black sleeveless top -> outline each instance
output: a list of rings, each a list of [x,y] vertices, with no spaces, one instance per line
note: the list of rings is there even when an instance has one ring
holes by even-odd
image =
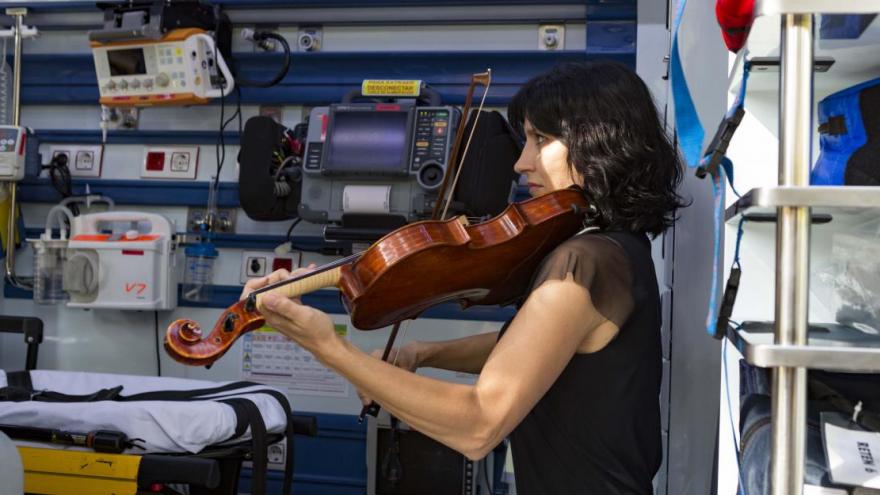
[[[596,309],[619,326],[619,333],[602,350],[588,354],[575,354],[552,386],[510,435],[517,492],[521,495],[594,495],[653,494],[652,480],[661,463],[661,447],[659,397],[662,372],[660,337],[661,320],[658,288],[648,237],[643,234],[609,232],[581,234],[563,243],[546,258],[536,273],[531,289],[550,279],[560,280],[571,274],[577,282],[587,288]]]

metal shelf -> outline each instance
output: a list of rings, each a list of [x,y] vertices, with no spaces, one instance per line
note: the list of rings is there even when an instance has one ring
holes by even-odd
[[[880,335],[875,335],[842,325],[834,324],[810,324],[807,346],[782,345],[774,344],[773,322],[745,322],[740,329],[728,328],[727,336],[741,352],[748,363],[765,368],[781,366],[852,372],[880,372]]]
[[[755,5],[755,13],[756,17],[760,16],[786,14],[851,14],[880,12],[880,1],[876,0],[758,0]]]
[[[876,55],[876,48],[880,40],[880,16],[877,16],[857,38],[822,38],[822,30],[817,28],[814,58],[816,62],[814,85],[814,101],[818,101],[830,94],[876,77],[880,63]],[[778,13],[756,18],[751,28],[745,49],[741,50],[728,76],[728,91],[734,94],[738,91],[742,76],[742,58],[747,51],[747,59],[760,62],[753,64],[746,99],[746,108],[756,114],[773,131],[776,126],[771,120],[775,119],[775,111],[778,107],[779,76],[778,65],[780,44],[780,17]],[[852,13],[869,13],[880,12],[880,0],[856,0],[862,8]],[[775,0],[780,3],[805,4],[809,2],[797,0],[788,2]],[[821,10],[819,12],[831,14],[839,11]],[[764,109],[755,108],[756,104],[768,107]],[[841,4],[853,3],[842,0]]]
[[[811,207],[815,223],[824,216],[829,220],[833,219],[837,223],[841,223],[848,219],[848,223],[859,223],[877,218],[880,201],[880,187],[864,186],[813,186],[809,187],[791,186],[758,187],[750,190],[726,210],[725,217],[728,222],[738,221],[741,215],[754,216],[772,216],[776,214],[776,208],[805,206]]]

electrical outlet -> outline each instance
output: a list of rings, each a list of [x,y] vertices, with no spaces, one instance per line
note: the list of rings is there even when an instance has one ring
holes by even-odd
[[[269,445],[267,449],[267,459],[269,464],[273,464],[275,465],[282,466],[285,464],[286,454],[286,444],[282,442],[280,442],[273,444]]]
[[[540,25],[538,32],[538,50],[560,50],[564,49],[565,33],[565,29],[564,25]]]
[[[235,233],[236,217],[237,210],[234,208],[218,208],[216,218],[213,227],[213,232],[226,233]],[[200,232],[204,230],[201,227],[206,220],[206,208],[195,208],[189,207],[187,215],[187,231],[192,232]]]
[[[150,146],[144,148],[144,156],[140,176],[144,178],[169,179],[187,179],[192,180],[196,179],[197,171],[199,150],[199,146]]]
[[[277,254],[273,251],[243,251],[240,275],[240,280],[243,285],[250,279],[268,275],[277,270],[284,269],[291,271],[301,266],[301,252],[293,252],[281,255]]]
[[[67,158],[67,164],[71,177],[100,177],[103,158],[103,145],[85,145],[72,144],[68,145],[50,145],[48,155],[53,158],[59,155],[65,155]]]
[[[267,265],[267,256],[252,256],[246,258],[244,265],[245,273],[247,277],[261,277],[266,275]]]

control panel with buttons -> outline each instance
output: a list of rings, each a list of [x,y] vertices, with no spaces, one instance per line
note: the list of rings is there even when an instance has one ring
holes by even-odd
[[[431,160],[445,167],[446,156],[448,152],[450,139],[449,135],[450,117],[450,111],[444,108],[440,109],[435,108],[421,109],[416,107],[416,116],[414,138],[414,143],[411,166],[412,171],[418,170],[424,162]]]
[[[92,48],[101,101],[101,105],[118,107],[205,103],[211,98],[226,94],[232,89],[231,76],[225,63],[208,35],[196,29],[178,29],[170,32],[160,41],[144,40],[140,43],[125,42],[93,43]],[[228,82],[223,89],[211,84],[219,72]]]

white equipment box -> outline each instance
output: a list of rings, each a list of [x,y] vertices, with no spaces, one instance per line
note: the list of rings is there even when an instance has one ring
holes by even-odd
[[[234,85],[234,79],[211,37],[201,30],[194,28],[170,30],[161,40],[125,40],[104,43],[91,41],[100,95],[100,104],[109,107],[137,107],[163,105],[186,105],[206,103],[212,98],[228,95]],[[227,82],[223,88],[212,85],[211,75],[216,66]]]
[[[64,272],[64,289],[70,296],[68,307],[146,310],[167,310],[177,307],[177,273],[174,269],[176,245],[172,238],[172,224],[162,215],[140,212],[114,211],[83,215],[74,218],[68,249],[68,257]]]

